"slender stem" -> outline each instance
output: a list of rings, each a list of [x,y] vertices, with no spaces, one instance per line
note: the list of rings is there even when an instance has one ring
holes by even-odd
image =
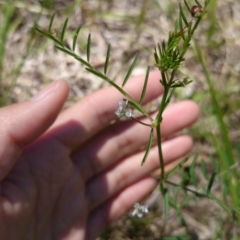
[[[174,183],[168,180],[165,181],[165,182],[173,186],[181,187],[183,189],[194,194],[199,197],[210,198],[207,194],[201,193],[198,192],[187,187],[185,187],[181,185]]]
[[[163,156],[162,150],[161,137],[161,130],[160,123],[156,128],[157,133],[158,149],[159,159],[161,170],[161,177],[160,175],[161,180],[164,180],[165,176],[165,168]]]
[[[164,92],[161,103],[159,108],[159,112],[156,118],[156,129],[157,133],[158,151],[159,159],[161,170],[161,180],[164,180],[165,178],[165,168],[163,156],[161,138],[161,127],[160,127],[162,120],[162,115],[167,103],[167,98],[169,90],[170,89],[166,86],[164,86]],[[163,78],[165,78],[165,73],[161,73]]]
[[[137,122],[145,126],[151,127],[152,129],[153,125],[154,124],[148,124],[141,121],[133,117],[130,118]]]

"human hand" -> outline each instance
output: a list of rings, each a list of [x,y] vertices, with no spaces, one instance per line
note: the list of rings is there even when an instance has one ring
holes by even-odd
[[[0,227],[1,239],[7,240],[36,239],[46,240],[51,239],[71,240],[78,239],[94,239],[100,234],[113,222],[119,218],[131,208],[136,203],[149,194],[157,184],[155,179],[151,177],[151,172],[159,167],[157,147],[153,147],[144,166],[140,166],[146,144],[148,140],[149,128],[130,121],[117,121],[112,124],[108,124],[117,117],[114,113],[122,96],[113,88],[106,88],[89,95],[66,110],[59,114],[68,94],[68,87],[65,81],[58,81],[51,84],[32,100],[16,104],[0,109],[0,120],[1,124],[0,133]],[[164,139],[189,126],[196,120],[199,112],[198,107],[191,100],[170,105],[165,111],[162,126],[162,134]],[[165,163],[168,164],[188,153],[192,145],[191,137],[186,136],[180,136],[163,141],[163,151]],[[146,96],[146,103],[161,94],[162,90],[160,86],[158,73],[151,73]],[[133,97],[139,97],[144,77],[134,77],[125,88]]]

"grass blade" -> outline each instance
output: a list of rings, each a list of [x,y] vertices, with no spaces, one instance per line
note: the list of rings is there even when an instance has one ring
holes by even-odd
[[[227,198],[229,194],[229,188],[228,184],[226,184],[224,185],[223,194],[223,199],[226,203],[227,202]]]
[[[207,193],[208,195],[210,191],[214,181],[217,173],[215,172],[213,172],[209,181],[207,188]]]
[[[63,42],[65,33],[66,31],[67,26],[68,22],[68,18],[67,18],[64,23],[63,29],[62,30],[60,40],[61,38],[61,42]]]
[[[145,96],[147,86],[149,75],[150,70],[150,66],[148,66],[147,69],[145,77],[144,84],[141,95],[140,99],[140,103],[141,105],[143,101]]]
[[[176,198],[179,191],[179,186],[173,186],[172,191],[175,198]]]
[[[72,47],[72,51],[75,51],[77,39],[78,37],[78,35],[81,29],[81,25],[77,30],[74,36],[73,41]]]
[[[161,182],[160,185],[161,192],[164,198],[164,216],[166,220],[169,212],[169,194],[167,189],[164,183]]]
[[[191,181],[196,188],[197,185],[197,181],[196,177],[195,168],[198,158],[198,155],[196,154],[192,163],[190,166],[190,170],[189,170]]]
[[[137,54],[134,59],[126,75],[122,84],[122,87],[124,87],[132,72],[138,60],[139,56],[139,54]]]
[[[55,14],[53,14],[50,21],[48,29],[49,34],[51,32],[54,19],[55,18]]]
[[[111,49],[111,45],[109,44],[108,46],[106,60],[105,59],[104,70],[104,74],[106,75],[108,68],[109,62],[109,58]]]
[[[147,147],[145,154],[141,163],[141,165],[142,167],[145,162],[148,156],[152,146],[152,144],[154,132],[153,130],[155,129],[153,127],[150,132],[150,134]]]
[[[215,172],[217,172],[217,174],[220,170],[218,165],[216,161],[212,155],[210,156],[210,160],[212,164],[214,171]]]
[[[87,48],[87,60],[89,63],[90,58],[90,54],[91,42],[91,34],[88,35]]]

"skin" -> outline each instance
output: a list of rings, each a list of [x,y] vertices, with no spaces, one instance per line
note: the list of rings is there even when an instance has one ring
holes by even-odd
[[[140,164],[144,153],[141,149],[146,147],[149,134],[149,128],[131,121],[116,121],[108,124],[117,118],[114,113],[118,106],[118,102],[123,96],[111,87],[100,90],[85,97],[66,110],[60,113],[62,107],[68,96],[68,84],[64,81],[56,81],[43,90],[31,100],[5,107],[0,109],[0,143],[0,227],[1,239],[8,240],[36,239],[87,240],[95,239],[100,234],[111,224],[132,208],[135,202],[139,202],[155,188],[157,183],[150,173],[159,168],[157,146],[153,147],[145,164],[141,168]],[[170,105],[164,113],[162,126],[163,144],[163,152],[166,165],[184,156],[191,149],[192,141],[189,136],[183,135],[173,136],[179,131],[189,126],[196,121],[199,113],[197,105],[189,100]],[[163,93],[159,83],[160,76],[155,72],[150,74],[149,84],[147,89],[146,103]],[[140,95],[144,77],[140,76],[132,78],[125,88],[131,95],[138,99]]]

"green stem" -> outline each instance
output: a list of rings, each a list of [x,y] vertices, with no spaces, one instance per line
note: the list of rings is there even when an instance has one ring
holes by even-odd
[[[165,168],[163,156],[162,147],[161,132],[161,128],[160,124],[162,121],[162,115],[165,108],[167,104],[167,100],[169,89],[167,86],[164,86],[164,91],[161,103],[159,108],[159,112],[156,118],[156,129],[157,133],[158,151],[159,159],[161,170],[161,180],[164,180],[165,178]],[[162,73],[161,72],[163,80],[165,77],[165,73]]]
[[[164,180],[165,176],[165,167],[164,162],[162,149],[161,138],[161,130],[160,123],[156,128],[157,134],[158,148],[158,152],[160,164],[161,170],[161,180]]]
[[[151,127],[152,129],[153,125],[154,124],[148,124],[141,121],[133,117],[130,118],[137,122],[145,126]]]

